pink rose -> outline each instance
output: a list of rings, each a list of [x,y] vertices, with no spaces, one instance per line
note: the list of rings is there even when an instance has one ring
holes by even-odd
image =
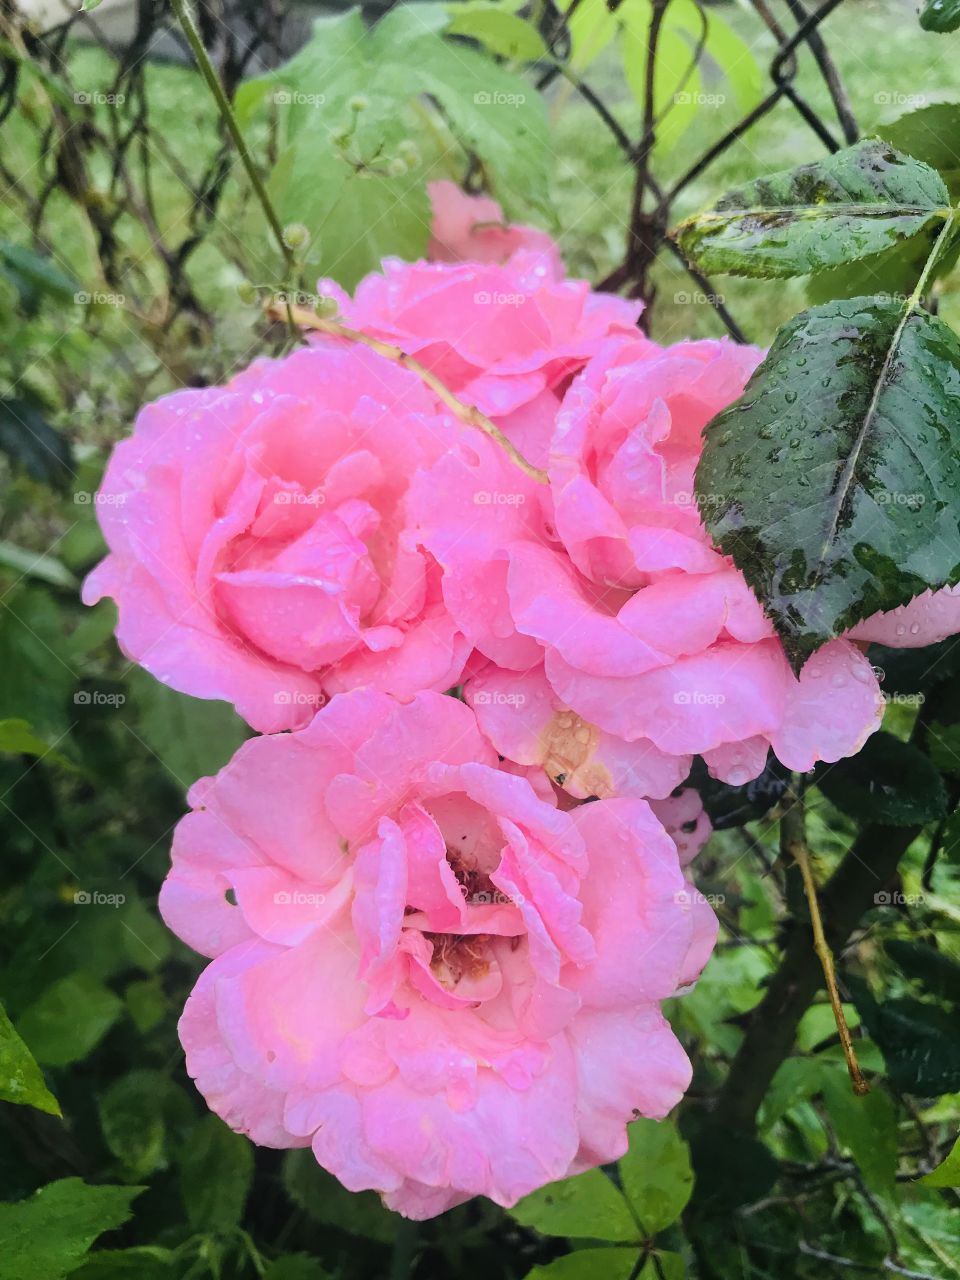
[[[165,921],[189,945],[211,957],[179,1022],[189,1072],[214,1112],[258,1143],[279,1147],[305,1146],[351,1190],[376,1189],[390,1206],[411,1217],[426,1218],[479,1193],[506,1205],[551,1180],[618,1158],[626,1148],[626,1123],[635,1115],[663,1117],[689,1083],[690,1067],[658,1004],[694,979],[712,949],[717,925],[709,906],[686,885],[673,844],[642,800],[608,799],[563,812],[516,771],[501,769],[468,708],[453,698],[426,692],[404,706],[370,689],[337,696],[305,730],[251,740],[216,778],[199,781],[189,794],[194,810],[180,822],[160,905]]]
[[[560,280],[565,273],[558,247],[547,233],[532,227],[505,222],[501,206],[488,196],[467,194],[456,183],[446,180],[427,183],[433,214],[430,240],[426,256],[433,262],[505,263],[519,249],[533,250],[543,255],[550,265],[553,277]]]
[[[436,460],[463,428],[439,408],[416,377],[366,350],[327,345],[300,350],[281,360],[258,360],[224,387],[180,391],[144,408],[131,437],[114,448],[96,506],[110,553],[86,580],[85,602],[112,595],[119,607],[118,639],[126,654],[164,682],[188,694],[231,701],[254,728],[266,732],[303,725],[330,693],[368,683],[405,699],[426,688],[446,689],[456,682],[470,650],[442,603],[437,566],[413,541],[406,524],[405,497],[411,474]]]
[[[855,753],[879,724],[883,703],[874,673],[858,647],[836,639],[815,654],[796,678],[762,608],[731,561],[713,550],[694,499],[694,476],[706,423],[739,395],[762,353],[725,342],[688,342],[664,349],[644,339],[612,339],[571,384],[559,411],[549,449],[550,490],[529,481],[485,440],[465,439],[413,482],[410,500],[423,543],[444,567],[444,593],[450,612],[491,666],[475,667],[464,691],[492,744],[508,758],[563,774],[575,794],[667,796],[685,776],[694,754],[701,754],[715,776],[739,785],[760,773],[770,746],[785,765],[799,771]],[[498,506],[470,509],[471,494],[499,494]]]
[[[561,394],[571,379],[612,334],[633,335],[641,304],[590,291],[587,282],[557,279],[550,255],[521,249],[505,264],[472,262],[455,264],[384,260],[382,273],[373,273],[358,284],[353,301],[331,280],[320,280],[318,289],[338,302],[346,324],[395,345],[431,370],[456,396],[491,417],[533,465],[543,465]]]

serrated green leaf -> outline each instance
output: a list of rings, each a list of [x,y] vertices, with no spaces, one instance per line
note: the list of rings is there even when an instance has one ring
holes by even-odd
[[[927,588],[954,584],[960,577],[960,533],[951,496],[960,490],[960,339],[939,319],[889,301],[863,298],[832,302],[799,314],[782,329],[740,398],[708,424],[695,486],[713,541],[735,561],[762,602],[796,666],[822,644],[876,611],[893,609]]]
[[[141,1246],[117,1250],[96,1250],[75,1270],[70,1272],[69,1280],[171,1280],[173,1267],[178,1256],[173,1250],[157,1246]]]
[[[89,1186],[77,1177],[49,1183],[28,1199],[13,1203],[0,1203],[0,1280],[60,1280],[81,1261],[92,1243],[103,1233],[121,1226],[130,1217],[132,1201],[143,1191],[143,1187]]]
[[[46,989],[34,1003],[27,1008],[18,1022],[17,1028],[38,1061],[48,1066],[61,1066],[82,1060],[92,1051],[113,1025],[122,1010],[122,1003],[116,995],[89,974],[79,972],[63,977]]]
[[[823,793],[842,811],[860,821],[895,826],[909,826],[933,821],[945,815],[947,806],[946,793],[938,771],[923,752],[883,730],[871,736],[858,754],[831,765],[817,766],[816,780]]]
[[[393,1241],[396,1230],[396,1221],[373,1192],[350,1193],[330,1174],[319,1166],[310,1149],[290,1151],[283,1160],[283,1184],[290,1198],[316,1222],[335,1227],[350,1234],[389,1244]]]
[[[613,1242],[637,1242],[640,1238],[640,1231],[623,1196],[610,1179],[597,1168],[573,1177],[547,1185],[520,1200],[509,1212],[517,1221],[546,1235],[607,1240]]]
[[[922,1184],[937,1188],[960,1187],[960,1138],[958,1138],[950,1152],[942,1163],[929,1173],[918,1179]]]
[[[925,6],[920,15],[920,25],[927,31],[938,33],[947,33],[955,31],[960,25],[960,0],[926,0]]]
[[[61,1112],[59,1104],[46,1085],[42,1073],[33,1056],[13,1026],[2,1005],[0,1005],[0,1100],[21,1105],[29,1105],[49,1114],[59,1116]]]
[[[705,271],[766,278],[780,278],[803,275],[854,261],[894,248],[949,216],[950,197],[944,182],[934,169],[901,153],[881,139],[869,139],[819,161],[771,175],[728,193],[711,209],[680,224],[674,237],[688,258]]]
[[[253,1147],[248,1139],[232,1131],[217,1117],[211,1114],[204,1117],[194,1128],[180,1155],[179,1166],[180,1189],[188,1220],[196,1231],[204,1233],[224,1233],[234,1230],[240,1222],[253,1177]]]
[[[535,1267],[527,1273],[526,1280],[601,1280],[630,1280],[637,1263],[637,1254],[635,1250],[623,1248],[590,1248],[575,1251],[544,1265]]]
[[[651,1238],[677,1220],[690,1198],[693,1187],[693,1176],[688,1148],[672,1122],[638,1119],[628,1126],[629,1151],[619,1162],[620,1178],[624,1193],[647,1237]]]

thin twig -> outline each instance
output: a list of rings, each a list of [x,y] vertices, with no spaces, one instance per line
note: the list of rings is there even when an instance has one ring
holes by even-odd
[[[538,483],[549,484],[549,478],[546,472],[532,465],[494,423],[475,406],[465,404],[432,372],[402,349],[331,319],[323,318],[305,307],[271,304],[266,312],[273,319],[282,319],[289,308],[295,322],[299,327],[323,333],[365,346],[387,359],[414,373],[463,424],[481,431],[498,444],[518,467]]]
[[[798,865],[802,879],[811,919],[815,950],[821,965],[842,1048],[855,1093],[861,1096],[869,1092],[870,1087],[863,1075],[856,1057],[852,1039],[842,1007],[842,1002],[836,981],[833,956],[824,932],[815,882],[805,836],[804,808],[802,794],[794,793],[790,798],[781,823],[781,846],[784,853],[789,854]]]

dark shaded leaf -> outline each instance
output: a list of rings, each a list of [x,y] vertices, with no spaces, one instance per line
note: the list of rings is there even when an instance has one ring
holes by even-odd
[[[847,984],[872,1039],[876,1041],[884,1055],[890,1082],[894,1089],[920,1096],[933,1097],[960,1090],[960,1028],[955,1017],[932,1005],[908,998],[889,1000],[878,1003],[862,981],[848,977]]]
[[[934,169],[899,152],[882,139],[869,139],[819,161],[759,179],[724,196],[713,208],[680,224],[674,237],[688,258],[705,271],[765,278],[804,275],[889,250],[946,218],[951,200],[943,180]]]
[[[122,1010],[122,1003],[116,995],[89,974],[78,972],[64,977],[47,988],[35,1003],[28,1007],[18,1022],[18,1029],[39,1062],[52,1066],[60,1066],[81,1060],[97,1045],[114,1023]]]
[[[960,189],[960,103],[938,103],[927,105],[907,113],[890,123],[878,126],[877,132],[895,147],[938,170],[944,178],[949,189],[956,195]]]
[[[746,784],[736,786],[724,783],[710,776],[702,760],[696,758],[689,782],[700,794],[714,829],[719,830],[739,827],[763,817],[783,796],[790,774],[770,751],[763,773]]]
[[[216,1116],[211,1114],[204,1117],[193,1129],[180,1157],[180,1188],[188,1219],[196,1231],[207,1233],[226,1233],[236,1228],[241,1220],[253,1177],[253,1147],[248,1139],[232,1131]]]
[[[16,288],[21,308],[27,316],[35,316],[45,298],[63,304],[73,303],[80,286],[77,281],[62,271],[51,259],[28,248],[0,240],[0,273],[6,276]]]
[[[882,687],[885,695],[910,695],[925,693],[935,685],[960,671],[960,641],[952,636],[938,643],[921,648],[898,649],[876,644],[870,646],[867,655],[874,668],[883,672]]]
[[[907,978],[919,982],[926,994],[942,1001],[960,1003],[960,965],[948,955],[927,944],[901,939],[890,939],[885,944],[886,953]]]
[[[823,793],[842,811],[859,821],[896,826],[922,824],[944,816],[947,810],[947,798],[943,783],[937,770],[927,757],[915,747],[882,730],[871,736],[858,754],[834,764],[817,766],[816,781]]]
[[[926,5],[920,16],[920,24],[925,30],[937,33],[948,33],[956,30],[960,25],[960,0],[926,0]]]
[[[64,439],[46,420],[37,404],[25,398],[0,398],[0,450],[7,454],[13,462],[34,478],[49,485],[64,488],[73,474],[72,458],[69,446]]]
[[[960,485],[960,340],[945,324],[925,312],[906,312],[900,304],[868,297],[831,303],[803,312],[783,328],[739,400],[709,423],[696,485],[707,525],[717,545],[738,564],[776,626],[796,667],[817,647],[878,610],[891,610],[927,588],[960,581],[960,532],[954,506]]]
[[[397,1222],[373,1192],[350,1193],[330,1174],[320,1167],[309,1149],[290,1151],[284,1159],[283,1172],[284,1186],[292,1200],[316,1222],[338,1228],[351,1234],[386,1243],[393,1242]]]

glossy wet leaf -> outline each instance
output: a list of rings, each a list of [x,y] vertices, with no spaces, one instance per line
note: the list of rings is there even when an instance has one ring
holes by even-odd
[[[882,1051],[887,1067],[889,1081],[893,1089],[925,1097],[936,1097],[960,1090],[960,1029],[955,1016],[932,1004],[910,998],[899,998],[878,1002],[862,982],[848,977],[848,983],[867,1029]]]
[[[869,139],[819,161],[759,179],[725,195],[713,208],[681,223],[674,236],[687,257],[705,271],[766,278],[803,275],[854,261],[896,247],[946,218],[951,198],[940,175],[930,167],[899,152],[882,139]]]
[[[925,312],[906,313],[899,303],[873,297],[832,302],[799,314],[782,329],[740,398],[708,424],[696,485],[708,529],[721,550],[732,557],[761,600],[797,668],[820,645],[876,611],[893,609],[927,588],[948,585],[960,580],[960,535],[955,508],[960,490],[960,340],[943,322]]]
[[[0,1280],[59,1280],[78,1265],[97,1236],[121,1226],[130,1217],[132,1201],[141,1193],[143,1187],[91,1186],[75,1176],[50,1183],[25,1200],[0,1204]]]
[[[926,0],[925,6],[920,15],[920,25],[927,31],[938,33],[947,33],[955,31],[960,25],[960,0]]]
[[[860,821],[895,826],[921,825],[944,816],[947,810],[946,792],[938,771],[926,756],[915,747],[882,730],[871,736],[858,754],[830,765],[818,765],[815,777],[821,791],[843,812]]]
[[[1,1004],[0,1006],[0,1101],[31,1106],[52,1115],[61,1115],[60,1107],[56,1099],[46,1086],[43,1075],[32,1054],[13,1026]]]

